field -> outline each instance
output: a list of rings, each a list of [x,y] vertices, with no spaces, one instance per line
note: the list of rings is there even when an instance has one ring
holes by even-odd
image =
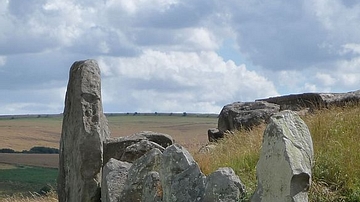
[[[309,195],[309,201],[337,202],[360,202],[360,149],[359,145],[360,139],[360,105],[349,105],[349,106],[320,110],[302,117],[308,126],[313,140],[315,165],[312,171],[312,183]],[[109,124],[113,137],[129,135],[142,130],[149,130],[166,133],[172,135],[178,143],[182,144],[191,151],[203,172],[207,175],[220,167],[232,167],[245,185],[247,190],[247,198],[250,198],[256,187],[256,164],[259,158],[263,132],[266,126],[262,125],[248,131],[241,131],[218,142],[216,148],[210,153],[195,153],[199,147],[207,142],[207,129],[217,125],[217,116],[204,116],[200,117],[192,116],[140,116],[124,115],[122,116],[108,116]],[[61,126],[61,118],[31,118],[33,119],[5,120],[0,120],[0,128],[9,128],[9,124],[13,122],[17,126],[11,125],[15,129],[22,128],[23,137],[36,137],[34,138],[18,138],[19,143],[4,142],[0,143],[10,145],[17,150],[28,149],[35,145],[44,146],[58,146],[52,142],[51,133],[42,135],[41,131],[57,131],[57,137],[55,141],[59,141]],[[13,160],[10,164],[0,164],[1,172],[10,173],[9,169],[22,173],[22,169],[37,173],[32,167],[16,166],[16,156],[0,156],[0,160],[4,159]],[[51,198],[29,200],[29,202],[44,200],[49,201],[56,201],[56,194],[52,193]],[[54,172],[48,182],[52,182],[57,177]],[[41,172],[52,173],[52,169],[46,168]],[[16,196],[14,200],[8,198],[4,201],[11,201],[20,202]],[[30,156],[23,155],[22,161]],[[41,164],[40,156],[37,164]],[[46,144],[39,145],[42,141]],[[4,179],[0,177],[0,183]],[[32,157],[34,163],[36,158]],[[50,159],[44,161],[49,163]],[[48,125],[43,123],[48,121]]]
[[[111,133],[111,137],[118,137],[130,135],[138,132],[147,130],[169,134],[179,143],[190,146],[207,142],[207,129],[213,127],[217,126],[217,115],[189,115],[185,116],[177,115],[137,115],[136,116],[123,114],[125,115],[109,115],[108,117],[109,126]],[[58,148],[61,132],[62,118],[60,115],[55,117],[50,117],[14,118],[0,118],[0,148],[10,148],[17,151],[28,150],[34,146],[42,146]]]
[[[151,114],[141,115],[124,114],[122,115],[111,115],[107,116],[111,133],[111,137],[118,137],[130,135],[144,130],[165,133],[170,135],[179,143],[187,147],[189,150],[196,151],[199,147],[207,142],[207,128],[217,127],[217,115],[196,115],[190,114],[182,117],[182,114],[162,115]],[[25,196],[29,196],[29,191],[36,192],[49,184],[54,187],[57,174],[58,160],[58,155],[54,154],[8,154],[0,153],[0,199],[6,195],[21,194]],[[16,117],[0,118],[0,148],[10,148],[17,151],[28,150],[35,146],[40,146],[58,148],[61,134],[62,116],[54,116],[48,117],[44,116],[36,117]]]

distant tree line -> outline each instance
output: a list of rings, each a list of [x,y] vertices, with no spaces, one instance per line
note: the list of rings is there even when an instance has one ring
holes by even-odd
[[[36,147],[33,147],[29,150],[18,151],[12,150],[14,149],[6,148],[0,149],[0,153],[21,153],[38,154],[57,154],[59,153],[59,149],[47,147],[38,146],[34,146]]]

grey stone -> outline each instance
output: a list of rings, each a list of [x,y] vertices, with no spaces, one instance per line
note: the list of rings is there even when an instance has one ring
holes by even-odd
[[[259,160],[257,164],[257,175],[258,183],[257,188],[251,200],[254,202],[276,202],[281,201],[288,202],[303,202],[308,201],[308,192],[311,182],[311,178],[312,174],[311,170],[313,165],[313,146],[311,136],[307,126],[296,113],[287,110],[278,113],[272,116],[268,125],[264,133],[264,137]]]
[[[177,144],[173,144],[164,150],[162,158],[160,172],[160,177],[163,189],[163,201],[189,202],[202,201],[204,193],[205,187],[205,177],[203,173],[202,174],[198,165],[190,154],[186,149],[181,146]]]
[[[144,180],[148,173],[152,171],[159,171],[160,163],[162,155],[160,150],[155,148],[150,151],[135,161],[133,164],[130,168],[128,173],[128,177],[126,181],[126,185],[122,195],[120,201],[141,201],[142,199]]]
[[[231,168],[225,167],[227,168],[220,168],[208,176],[206,181],[205,192],[204,202],[237,202],[242,200],[245,196],[245,187],[239,178]]]
[[[222,139],[224,136],[224,132],[220,132],[217,128],[211,128],[209,129],[208,130],[208,141],[211,142],[215,142],[219,139]]]
[[[120,160],[123,156],[125,152],[126,148],[141,141],[142,140],[146,140],[151,141],[160,145],[164,148],[165,148],[169,145],[173,144],[174,142],[173,138],[169,135],[166,134],[149,131],[143,131],[129,136],[117,138],[111,138],[107,139],[104,145],[104,162],[107,162],[110,158],[114,158]]]
[[[150,131],[142,131],[133,135],[135,137],[144,137],[148,140],[156,143],[160,145],[165,148],[175,143],[175,141],[171,136],[167,134]]]
[[[240,130],[241,129],[250,129],[254,126],[260,125],[262,123],[267,123],[271,115],[272,115],[280,111],[280,106],[276,104],[260,101],[253,102],[237,102],[224,106],[219,116],[218,123],[218,128],[220,132]]]
[[[280,110],[289,110],[298,111],[306,108],[313,109],[317,109],[323,107],[325,107],[325,103],[323,101],[321,97],[318,93],[305,93],[303,94],[295,94],[282,96],[274,97],[263,99],[257,100],[259,101],[263,101],[280,105]]]
[[[124,189],[126,180],[127,179],[128,171],[130,168],[132,164],[131,163],[119,161],[115,159],[111,158],[106,164],[103,168],[103,176],[101,190],[101,196],[102,202],[117,202],[120,195]]]
[[[280,110],[291,110],[298,111],[307,108],[311,110],[316,109],[320,109],[325,107],[336,106],[343,106],[349,103],[359,103],[360,99],[360,90],[351,92],[343,93],[310,93],[296,94],[281,96],[273,97],[262,99],[256,101],[263,101],[280,105]]]
[[[120,160],[123,161],[129,162],[131,163],[142,156],[149,151],[155,148],[159,149],[161,152],[165,150],[162,146],[156,143],[146,140],[142,140],[138,142],[127,147],[124,152]]]
[[[72,66],[70,70],[70,76],[67,88],[64,113],[60,143],[59,165],[58,186],[58,197],[60,202],[70,202],[74,201],[81,202],[85,202],[100,201],[101,170],[103,163],[103,142],[110,135],[106,118],[103,113],[101,98],[101,85],[100,70],[95,60],[76,61]]]
[[[162,186],[160,181],[160,177],[159,173],[155,171],[150,171],[146,177],[145,176],[144,182],[142,196],[142,202],[161,202],[162,200]]]
[[[120,160],[124,153],[126,148],[131,145],[135,144],[141,140],[137,139],[128,139],[128,137],[122,137],[118,138],[107,138],[104,144],[104,162],[108,162],[109,159],[112,158],[119,160]]]

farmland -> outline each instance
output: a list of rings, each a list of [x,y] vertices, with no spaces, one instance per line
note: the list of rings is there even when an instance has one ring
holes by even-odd
[[[191,146],[204,143],[207,141],[207,128],[216,127],[217,123],[217,115],[191,115],[183,116],[180,114],[169,116],[171,115],[156,115],[146,114],[142,115],[122,114],[120,115],[109,115],[107,116],[111,133],[111,137],[118,137],[130,135],[140,131],[148,130],[156,132],[166,133],[174,137],[176,141],[182,144]],[[40,146],[58,148],[61,133],[62,117],[60,116],[53,116],[47,117],[42,116],[40,117],[18,117],[0,118],[0,148],[10,148],[17,151],[28,150],[34,146]]]
[[[184,117],[183,114],[144,114],[140,115],[128,114],[111,114],[107,116],[112,138],[130,135],[140,131],[147,130],[169,134],[179,143],[185,146],[191,151],[196,151],[199,147],[207,142],[207,129],[217,125],[217,115],[198,115],[188,114]],[[49,184],[54,187],[57,174],[58,158],[58,154],[34,154],[12,153],[13,154],[0,153],[0,200],[4,195],[21,194],[27,195],[29,191],[34,192]],[[0,148],[10,148],[16,151],[28,150],[35,146],[58,148],[61,134],[62,116],[36,116],[26,117],[23,116],[19,117],[0,117]]]

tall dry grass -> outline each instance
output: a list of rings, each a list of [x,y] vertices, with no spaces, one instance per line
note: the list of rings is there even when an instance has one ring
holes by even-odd
[[[58,194],[54,191],[50,191],[46,196],[40,196],[36,194],[31,193],[31,196],[29,196],[17,195],[1,199],[0,198],[0,202],[58,202],[57,195]]]
[[[356,104],[351,104],[344,107],[333,107],[329,109],[316,111],[313,115],[309,115],[304,118],[311,132],[314,144],[315,160],[315,166],[313,170],[313,185],[311,191],[311,200],[316,201],[360,201],[360,105]]]
[[[254,192],[256,187],[256,165],[259,158],[259,152],[262,144],[263,132],[265,128],[265,125],[254,128],[253,130],[247,131],[239,131],[232,135],[227,135],[227,137],[219,141],[215,150],[214,150],[209,153],[198,153],[194,154],[194,158],[198,163],[203,173],[207,175],[218,169],[220,167],[230,167],[239,175],[241,180],[246,186],[247,192],[250,193]]]
[[[312,136],[314,147],[314,151],[315,165],[313,169],[313,180],[309,195],[309,201],[316,201],[330,202],[337,201],[360,201],[360,105],[355,104],[342,107],[336,107],[320,110],[302,117],[308,126]],[[217,143],[217,148],[208,154],[194,154],[195,159],[197,160],[202,170],[206,175],[221,167],[232,167],[246,186],[249,198],[255,190],[256,184],[256,164],[258,160],[265,126],[261,126],[249,131],[240,131],[235,135],[231,135]]]

